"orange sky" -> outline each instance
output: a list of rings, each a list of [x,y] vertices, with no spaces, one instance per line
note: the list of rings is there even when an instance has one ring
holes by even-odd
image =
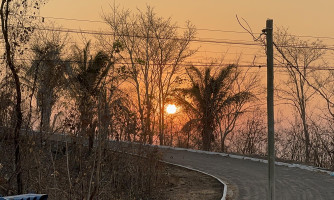
[[[266,18],[273,18],[275,26],[283,26],[289,29],[291,34],[309,36],[321,36],[334,37],[334,25],[332,21],[334,20],[334,0],[320,0],[316,1],[312,0],[236,0],[232,1],[222,0],[124,0],[117,0],[116,4],[134,11],[137,7],[142,10],[148,5],[153,6],[158,15],[164,17],[172,17],[173,21],[178,23],[178,25],[183,26],[186,20],[190,20],[198,29],[216,29],[226,31],[244,31],[237,22],[235,15],[246,19],[254,32],[260,32],[265,26]],[[107,13],[111,12],[110,5],[114,4],[113,0],[50,0],[41,10],[41,15],[49,17],[82,19],[93,20],[102,20],[101,16],[103,12]],[[242,54],[241,64],[251,64],[255,54],[260,57],[256,62],[261,63],[265,63],[265,57],[264,50],[258,47],[222,44],[218,45],[200,43],[200,52],[196,55],[199,60],[214,56],[218,57],[225,53],[228,55],[227,62],[232,62]],[[209,38],[213,40],[229,40],[246,41],[251,42],[252,38],[247,34],[242,34],[221,32],[199,31],[197,37],[202,38]],[[66,20],[55,20],[56,24],[60,25],[64,28],[96,30],[103,28],[103,24],[99,23],[70,21]],[[330,51],[326,58],[334,67],[334,51]],[[325,44],[334,46],[334,39],[322,39]],[[265,67],[262,71],[265,79]],[[219,52],[215,54],[211,52]]]
[[[311,36],[325,36],[334,37],[334,26],[331,21],[334,19],[334,0],[321,0],[317,1],[307,0],[282,0],[278,1],[260,0],[238,0],[234,1],[212,0],[164,0],[119,0],[115,2],[122,7],[134,10],[137,8],[143,9],[148,5],[153,6],[158,14],[163,17],[172,17],[173,21],[178,23],[181,27],[188,19],[199,29],[217,29],[227,31],[244,31],[237,22],[235,15],[237,14],[247,20],[254,32],[259,32],[264,28],[266,19],[270,18],[274,19],[274,25],[279,26],[283,26],[289,28],[291,34]],[[51,17],[83,19],[94,20],[100,20],[103,12],[110,13],[110,5],[114,4],[114,0],[50,0],[41,10],[41,15]],[[242,53],[241,63],[248,64],[254,59],[254,53],[264,57],[264,53],[261,49],[247,46],[220,44],[221,45],[214,44],[201,43],[196,45],[201,46],[197,59],[202,60],[208,57],[218,57],[227,52],[229,58],[225,58],[227,62],[233,62]],[[221,32],[199,31],[197,36],[200,38],[209,38],[214,40],[235,41],[250,41],[253,39],[247,34],[242,34]],[[56,24],[61,25],[65,28],[99,30],[104,26],[100,23],[76,22],[65,20],[55,20]],[[334,39],[322,39],[325,44],[334,45]],[[255,60],[259,63],[265,62],[265,58]],[[329,55],[334,57],[332,51]],[[332,58],[330,63],[334,63]],[[214,54],[212,52],[219,52]]]
[[[283,25],[289,27],[294,34],[334,36],[334,27],[331,22],[334,17],[334,1],[330,0],[281,0],[277,1],[263,0],[254,0],[250,1],[244,0],[227,1],[221,0],[210,0],[206,1],[200,0],[170,0],[166,1],[160,0],[119,0],[115,3],[127,8],[133,9],[138,8],[143,8],[147,5],[152,5],[161,16],[167,17],[171,17],[180,23],[190,19],[197,27],[204,28],[241,30],[235,19],[236,14],[247,19],[251,26],[257,31],[261,30],[265,24],[266,18],[273,18],[276,25]],[[102,9],[108,12],[109,5],[114,3],[110,0],[50,0],[42,10],[42,15],[58,17],[91,19],[99,21]]]

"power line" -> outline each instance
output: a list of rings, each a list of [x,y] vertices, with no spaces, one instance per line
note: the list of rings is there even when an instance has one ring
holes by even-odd
[[[122,34],[117,34],[115,35],[115,33],[90,30],[69,29],[60,29],[44,28],[40,28],[38,27],[34,29],[40,30],[51,31],[60,32],[73,33],[86,34],[97,35],[114,36],[125,36],[137,38],[147,38],[154,39],[157,37],[149,36],[150,37],[138,35]],[[252,41],[247,42],[245,41],[240,41],[234,40],[236,41],[230,40],[217,40],[205,38],[206,39],[199,38],[195,39],[191,39],[188,41],[206,43],[225,44],[237,45],[256,46],[263,46],[262,44],[256,43]],[[167,39],[185,41],[184,39],[178,38],[156,38],[159,39]]]
[[[71,33],[84,34],[97,35],[112,36],[116,36],[120,37],[121,36],[125,36],[137,38],[142,38],[159,39],[163,40],[164,39],[177,40],[181,41],[185,41],[185,39],[174,37],[176,38],[166,38],[160,37],[162,38],[158,38],[151,36],[147,37],[147,36],[136,35],[124,34],[117,34],[109,32],[96,31],[92,30],[88,30],[70,29],[58,28],[58,29],[46,27],[42,28],[40,27],[36,27],[33,29],[44,31],[51,31],[58,32]],[[256,46],[263,46],[262,44],[256,43],[252,41],[248,42],[242,42],[226,41],[222,40],[220,41],[211,39],[204,39],[199,38],[195,39],[191,39],[188,41],[204,43],[224,44],[237,45]],[[18,28],[23,28],[21,27],[15,27]]]
[[[57,29],[51,28],[45,27],[47,28],[42,28],[36,27],[35,29],[39,30],[50,31],[60,32],[73,33],[88,34],[97,35],[118,36],[118,37],[123,36],[137,38],[139,38],[162,39],[160,40],[167,39],[174,40],[185,41],[184,39],[180,38],[158,38],[151,36],[147,37],[147,36],[136,35],[124,34],[120,34],[110,33],[98,31],[88,30],[68,29]],[[198,39],[190,39],[189,41],[202,43],[223,44],[237,45],[252,46],[258,46],[263,47],[264,45],[259,43],[243,42],[224,41],[212,40],[204,40],[200,38],[196,38]],[[286,48],[305,48],[309,49],[328,50],[333,50],[334,52],[334,47],[315,47],[305,46],[285,45],[282,45],[277,47]]]
[[[254,56],[259,59],[262,59],[266,57],[264,56],[263,56],[255,54],[249,54],[237,53],[221,52],[219,52],[225,56],[239,55],[244,56],[249,56],[247,57],[251,56],[254,57]],[[210,57],[198,56],[192,56],[191,59],[194,60],[205,60],[209,58]],[[35,51],[31,49],[25,49],[24,51],[30,52],[34,53]],[[226,60],[224,59],[225,62],[232,62],[235,60]],[[4,50],[7,48],[1,47],[0,46],[0,50]],[[125,59],[130,60],[130,58],[122,58]]]
[[[108,24],[107,22],[99,20],[80,19],[74,18],[55,17],[45,16],[33,16],[43,19],[52,19],[56,20],[71,21],[84,22],[95,23]],[[231,33],[244,34],[248,34],[248,33],[243,31],[227,30],[216,29],[202,28],[197,28],[195,29],[201,31],[218,32]],[[189,29],[186,27],[178,26],[174,26],[175,28],[182,29]]]
[[[266,63],[246,63],[238,64],[236,63],[224,64],[216,62],[189,62],[187,63],[189,64],[185,63],[178,64],[178,66],[191,67],[189,66],[208,67],[219,67],[226,66],[232,64],[236,64],[237,67],[242,68],[257,68],[262,69],[260,68],[266,69]],[[41,62],[45,61],[46,62],[50,62],[55,61],[61,63],[61,62],[66,63],[73,63],[77,64],[80,63],[84,63],[86,62],[71,60],[64,60],[44,59],[37,59],[21,58],[17,58],[16,61],[24,61]],[[306,68],[306,70],[325,71],[334,71],[334,67],[330,67],[329,66],[325,67],[310,67]],[[116,62],[113,64],[118,65],[127,65],[138,64],[143,65],[142,63],[136,62]],[[284,69],[288,67],[289,66],[281,65],[277,65],[277,64],[273,66],[276,69]],[[173,66],[176,64],[171,63],[163,64],[163,65],[168,66]],[[159,64],[150,63],[150,65],[157,65]],[[5,60],[4,58],[0,58],[0,60]],[[303,66],[298,67],[303,69]]]
[[[33,16],[36,17],[43,19],[41,20],[48,19],[58,20],[71,21],[84,22],[95,23],[99,23],[106,24],[106,22],[105,21],[95,20],[82,19],[70,18],[59,17],[43,16]],[[27,16],[29,16],[28,14]]]
[[[232,53],[228,51],[212,51],[200,50],[196,52],[201,53],[209,53],[220,54],[229,55],[233,54],[234,55],[241,55],[252,56],[256,55],[258,57],[265,57],[267,56],[260,56],[256,54],[252,53],[245,53],[239,52],[241,53],[236,52]],[[249,48],[252,49],[256,49],[254,48]],[[264,55],[264,51],[263,54]]]
[[[115,35],[115,33],[106,32],[90,30],[69,29],[64,29],[58,28],[58,29],[46,27],[40,28],[42,27],[35,27],[35,29],[40,30],[48,31],[63,32],[69,33],[86,34],[96,35],[117,36],[126,36],[138,38],[147,38],[146,36],[134,35],[127,34],[127,35],[123,34],[119,34]],[[252,46],[264,46],[263,44],[257,43],[253,41],[228,40],[220,39],[218,40],[214,38],[194,38],[196,39],[192,39],[189,41],[202,43],[221,44],[237,45]],[[334,50],[334,46],[324,47],[316,47],[302,46],[284,45],[280,45],[282,46],[277,46],[283,48],[287,47],[298,48],[307,48],[311,49],[328,50]],[[179,40],[183,40],[185,39],[177,38],[157,38],[160,39],[168,39]],[[148,38],[156,38],[152,36]],[[15,27],[18,28],[23,28],[21,27]]]
[[[56,20],[73,21],[82,22],[97,23],[106,24],[106,22],[105,21],[97,20],[82,19],[74,18],[56,17],[46,16],[34,16],[32,17],[37,17],[43,19],[52,19]],[[245,31],[227,30],[218,29],[202,28],[196,28],[196,30],[202,31],[217,32],[230,33],[245,34],[249,34],[249,33]],[[302,35],[289,34],[287,35],[292,36],[304,38],[325,39],[329,39],[334,40],[334,37],[326,36],[320,36]],[[176,28],[183,29],[188,29],[187,27],[175,26]],[[262,34],[259,32],[257,33],[253,33],[256,34]]]
[[[241,46],[242,46],[242,50],[247,49],[247,50],[256,51],[261,51],[259,50],[263,51],[263,48],[260,46],[246,46],[234,44],[235,45],[227,44],[216,44],[208,43],[201,44],[201,48],[205,45],[207,48],[209,44],[211,48],[211,45],[213,45],[221,47],[226,47],[228,50],[233,49],[238,49],[239,51],[240,47]],[[208,52],[216,52],[217,54],[217,52],[217,51],[209,51],[211,50],[207,51]],[[199,52],[203,52],[206,50],[201,50],[203,51],[199,51]],[[218,53],[221,53],[223,52],[221,51],[219,51]],[[224,52],[226,52],[225,50]]]
[[[150,37],[137,35],[123,34],[117,34],[110,32],[106,32],[90,30],[69,29],[59,28],[58,29],[46,27],[42,28],[40,27],[36,27],[33,29],[44,31],[49,31],[60,32],[69,33],[86,34],[95,35],[114,36],[125,36],[137,38],[147,38],[154,39],[157,37],[149,36]],[[225,44],[238,45],[257,46],[263,46],[262,44],[256,43],[252,41],[246,42],[244,42],[235,40],[235,42],[232,40],[227,41],[222,40],[220,41],[206,38],[208,39],[196,38],[198,39],[191,39],[188,41],[197,42],[208,43]],[[185,41],[184,39],[178,38],[156,38],[159,39],[167,39]],[[21,27],[15,27],[18,28],[23,28]]]

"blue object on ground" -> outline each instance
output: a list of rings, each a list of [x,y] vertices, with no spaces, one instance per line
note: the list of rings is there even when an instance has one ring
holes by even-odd
[[[0,200],[47,200],[48,196],[49,195],[43,194],[22,194],[24,195],[19,195],[3,197],[0,197]]]

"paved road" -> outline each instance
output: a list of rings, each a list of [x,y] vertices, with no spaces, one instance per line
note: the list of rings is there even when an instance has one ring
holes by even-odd
[[[267,185],[268,181],[267,176],[267,164],[246,160],[237,159],[218,155],[212,155],[181,150],[161,149],[163,153],[163,159],[169,162],[186,166],[209,173],[223,180],[228,186],[228,199],[255,200],[263,200],[267,199]],[[334,177],[324,173],[307,171],[297,168],[291,168],[283,166],[276,166],[276,200],[334,200]],[[118,150],[123,149],[123,151],[135,153],[137,148],[133,148],[133,144],[114,142],[110,141],[110,147]],[[63,135],[61,138],[53,138],[53,140],[59,140],[64,141]]]
[[[179,164],[194,168],[211,174],[223,180],[228,186],[228,199],[259,200],[263,200],[267,199],[267,185],[268,181],[267,176],[267,164],[247,160],[243,160],[215,155],[210,155],[185,151],[167,149],[163,149],[164,155],[164,160],[172,163]],[[276,200],[334,200],[334,177],[320,172],[312,172],[296,168],[290,168],[282,166],[276,166],[277,173],[276,174]]]

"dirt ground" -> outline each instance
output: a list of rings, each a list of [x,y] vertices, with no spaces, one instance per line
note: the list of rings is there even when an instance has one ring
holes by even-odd
[[[161,190],[162,195],[163,199],[170,200],[217,200],[221,199],[223,191],[223,185],[215,179],[206,175],[193,171],[179,167],[175,166],[168,165],[166,167],[166,171],[168,179],[166,187]]]

